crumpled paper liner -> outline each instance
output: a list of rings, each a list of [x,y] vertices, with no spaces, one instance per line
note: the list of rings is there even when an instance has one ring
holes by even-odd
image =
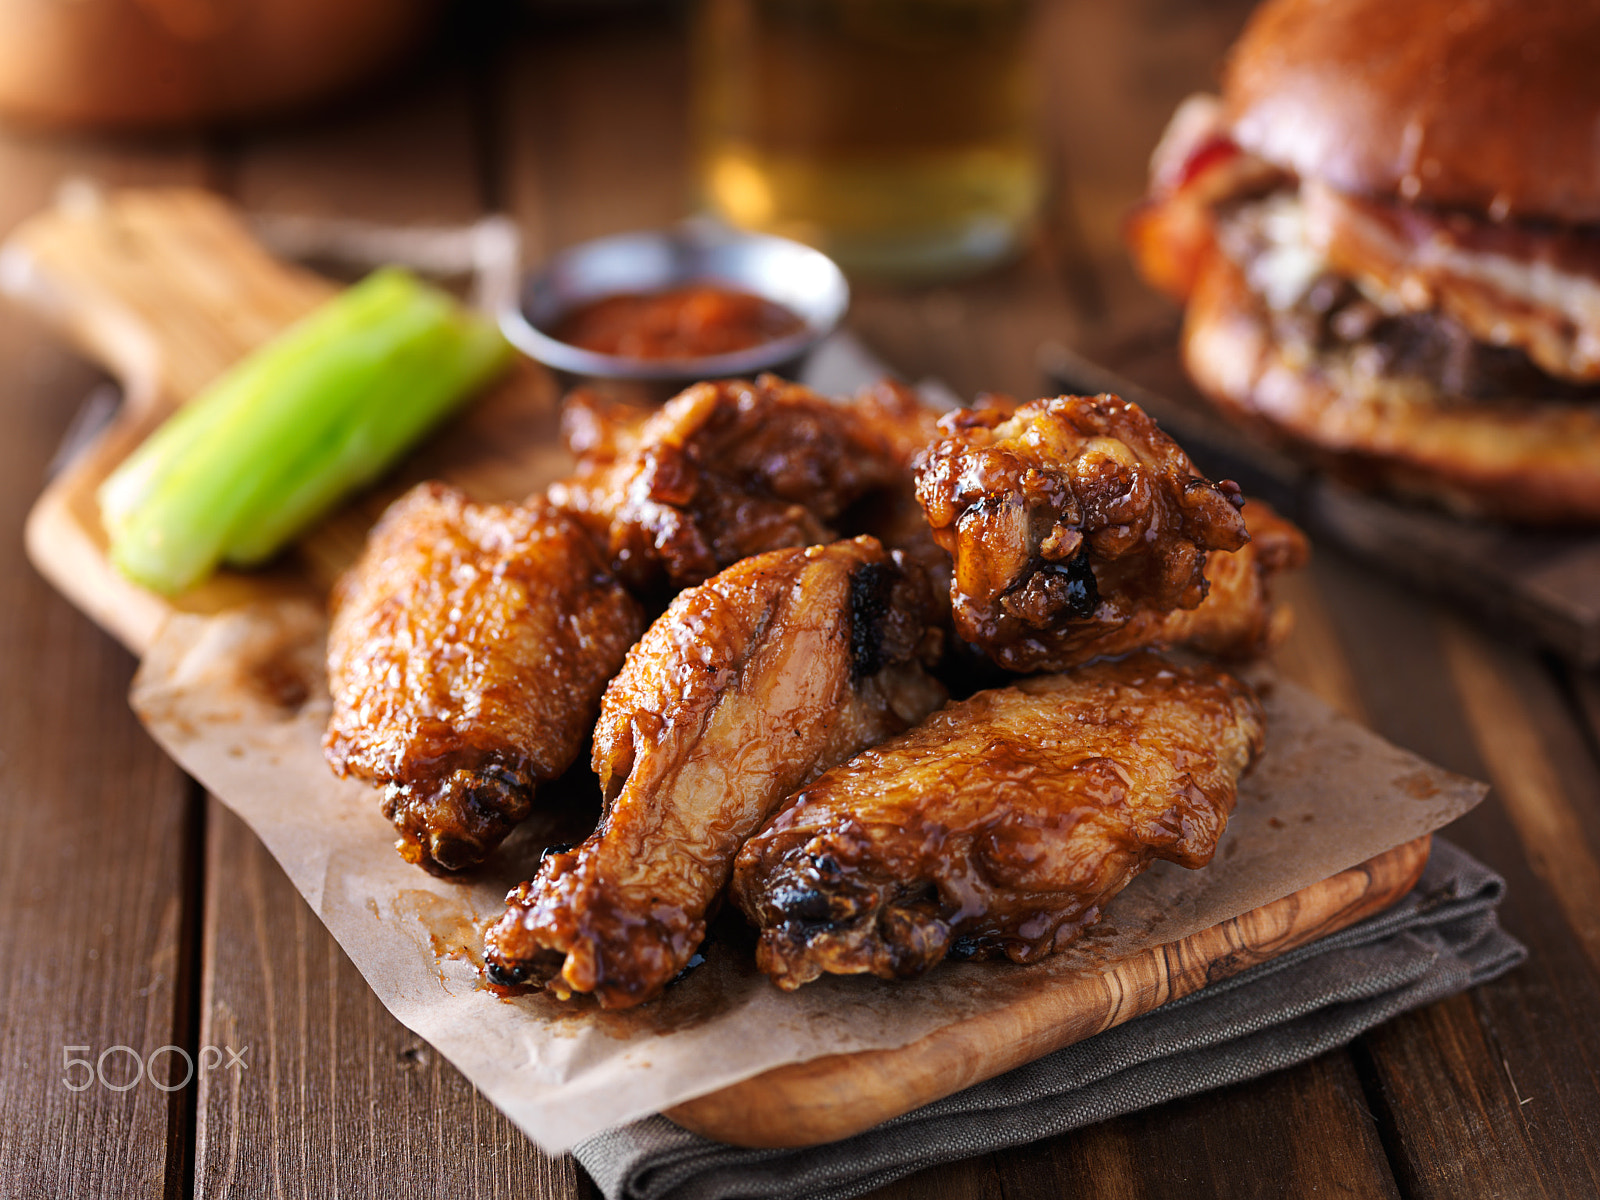
[[[323,663],[326,618],[305,602],[281,601],[210,617],[172,619],[147,655],[133,686],[132,705],[165,749],[255,830],[388,1008],[447,1057],[546,1151],[556,1153],[603,1129],[711,1092],[774,1067],[823,1055],[906,1045],[953,1021],[1237,916],[1441,827],[1475,804],[1486,789],[1390,745],[1290,684],[1257,673],[1268,716],[1268,751],[1241,789],[1237,810],[1212,866],[1196,872],[1160,862],[1133,882],[1078,945],[1036,966],[948,962],[914,983],[828,977],[791,994],[780,992],[753,968],[750,936],[732,913],[715,924],[704,963],[657,1001],[633,1010],[606,1013],[587,1000],[564,1004],[538,993],[504,1000],[480,985],[481,927],[502,912],[505,891],[532,872],[541,845],[587,832],[582,771],[550,790],[557,811],[516,835],[473,881],[433,879],[399,859],[374,787],[333,777],[321,755],[320,740],[329,712]]]

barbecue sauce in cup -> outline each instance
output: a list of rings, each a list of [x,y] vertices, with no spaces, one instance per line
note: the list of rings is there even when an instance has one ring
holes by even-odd
[[[565,315],[550,332],[559,341],[593,352],[645,360],[697,358],[736,352],[783,338],[804,329],[804,321],[790,309],[752,293],[710,284],[694,284],[654,292],[617,294],[584,304]]]

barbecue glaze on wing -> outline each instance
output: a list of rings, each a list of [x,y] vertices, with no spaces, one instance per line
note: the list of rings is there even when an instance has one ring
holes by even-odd
[[[1118,653],[1138,647],[1182,647],[1226,659],[1246,659],[1264,656],[1285,639],[1292,625],[1292,610],[1273,600],[1272,581],[1279,572],[1305,566],[1311,552],[1305,534],[1263,502],[1250,499],[1242,510],[1251,540],[1235,551],[1211,551],[1206,557],[1204,572],[1207,586],[1206,597],[1196,608],[1140,612],[1119,630],[1102,641],[1106,653]]]
[[[944,701],[944,691],[921,666],[937,655],[939,635],[929,629],[927,586],[872,538],[778,551],[748,558],[678,597],[628,655],[626,666],[606,691],[593,751],[607,809],[597,832],[575,850],[547,855],[537,876],[511,893],[507,912],[485,937],[491,978],[503,983],[542,978],[557,995],[590,992],[606,1007],[628,1007],[652,998],[683,969],[698,946],[740,847],[784,797],[828,767],[916,722]]]
[[[835,403],[799,385],[765,375],[753,383],[739,380],[695,384],[652,413],[606,404],[580,393],[569,402],[563,421],[567,442],[580,464],[574,476],[550,489],[553,500],[579,517],[606,546],[618,576],[635,591],[674,590],[700,583],[746,556],[779,548],[832,542],[838,518],[854,503],[879,488],[909,488],[909,460],[934,432],[933,414],[902,391],[874,389],[850,404]]]
[[[478,504],[441,483],[419,485],[393,504],[374,529],[363,556],[336,587],[327,658],[334,706],[323,749],[334,771],[386,785],[384,812],[397,826],[401,856],[428,869],[459,870],[481,861],[532,809],[534,785],[564,773],[582,751],[605,687],[644,625],[640,606],[614,581],[581,525],[539,497],[517,505]]]
[[[1158,857],[1196,868],[1210,861],[1234,804],[1237,780],[1262,749],[1263,729],[1260,706],[1248,687],[1211,667],[1183,668],[1146,654],[1084,667],[1070,674],[1034,677],[951,704],[908,732],[859,754],[805,786],[738,854],[731,896],[762,933],[756,961],[780,986],[792,990],[824,973],[869,973],[887,978],[917,976],[949,954],[1033,961],[1072,940],[1125,884]]]
[[[943,419],[947,436],[927,451],[918,467],[917,492],[936,539],[955,559],[951,594],[956,632],[1009,671],[1061,670],[1097,656],[1122,653],[1142,644],[1122,631],[1137,617],[1198,607],[1206,593],[1204,570],[1207,550],[1235,550],[1248,540],[1236,485],[1214,485],[1199,474],[1183,451],[1136,406],[1105,394],[1097,397],[1068,396],[1025,404],[1009,415],[998,409],[963,411]]]

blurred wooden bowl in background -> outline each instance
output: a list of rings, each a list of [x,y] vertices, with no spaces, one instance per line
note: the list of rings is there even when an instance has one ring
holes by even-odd
[[[215,124],[261,116],[306,105],[379,73],[419,42],[438,10],[437,0],[0,0],[0,118],[35,126],[135,130]]]

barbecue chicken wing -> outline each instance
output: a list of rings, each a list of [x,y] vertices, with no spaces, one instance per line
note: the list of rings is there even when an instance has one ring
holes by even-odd
[[[401,856],[428,869],[458,870],[481,861],[532,808],[534,786],[561,774],[578,756],[594,721],[602,691],[644,626],[640,606],[615,581],[580,524],[539,497],[519,505],[476,504],[443,483],[418,485],[390,507],[371,535],[366,551],[335,588],[328,660],[334,707],[323,749],[335,771],[386,785],[384,811],[398,828]]]
[[[1199,868],[1210,860],[1235,801],[1236,782],[1263,746],[1262,713],[1250,689],[1214,668],[1181,668],[1148,654],[1083,667],[1071,674],[1034,677],[949,705],[915,728],[826,772],[797,794],[738,855],[730,894],[761,932],[756,961],[783,989],[794,989],[825,973],[869,973],[887,978],[917,976],[946,956],[1003,955],[1017,962],[1033,961],[1064,945],[1098,919],[1105,904],[1156,857]]]
[[[1123,625],[1096,638],[1092,645],[1096,655],[1112,656],[1141,648],[1181,646],[1221,658],[1246,659],[1263,656],[1284,640],[1292,625],[1292,611],[1273,601],[1272,580],[1278,572],[1303,566],[1309,559],[1309,543],[1299,529],[1262,502],[1250,500],[1242,510],[1251,540],[1236,551],[1211,551],[1206,557],[1204,572],[1207,588],[1204,600],[1195,609],[1140,609]]]
[[[1235,551],[1249,540],[1237,486],[1227,482],[1216,485],[1200,476],[1184,452],[1135,405],[1106,395],[1034,401],[1008,415],[1001,409],[964,410],[942,419],[947,436],[927,450],[917,472],[917,494],[938,542],[955,559],[951,595],[956,632],[1010,671],[1062,670],[1097,656],[1122,653],[1146,642],[1128,633],[1160,626],[1149,618],[1198,607],[1206,595],[1206,551]]]
[[[926,585],[870,537],[823,546],[775,551],[747,559],[678,597],[633,650],[605,695],[593,751],[607,809],[597,832],[574,851],[547,855],[537,876],[510,894],[507,912],[485,937],[491,979],[501,983],[543,978],[556,994],[593,993],[605,1007],[628,1007],[652,998],[684,968],[704,936],[708,914],[722,891],[740,846],[792,790],[866,746],[909,727],[942,703],[945,693],[921,665],[937,652],[938,634],[928,629]]]
[[[1285,639],[1293,619],[1290,609],[1273,602],[1271,583],[1278,572],[1303,567],[1309,558],[1309,543],[1299,529],[1261,501],[1249,500],[1242,510],[1251,540],[1236,551],[1213,551],[1206,558],[1205,575],[1208,587],[1205,599],[1195,609],[1179,609],[1164,614],[1140,613],[1112,639],[1119,645],[1106,653],[1118,653],[1137,646],[1181,646],[1225,658],[1243,659],[1263,656]]]
[[[850,404],[837,404],[801,386],[765,375],[753,383],[738,380],[695,384],[653,413],[605,404],[581,393],[570,400],[563,421],[566,441],[580,463],[576,475],[550,489],[553,500],[579,517],[606,545],[619,578],[638,591],[696,585],[746,556],[778,548],[833,541],[836,521],[850,505],[878,489],[909,488],[910,457],[934,434],[934,414],[907,392],[873,388]]]

